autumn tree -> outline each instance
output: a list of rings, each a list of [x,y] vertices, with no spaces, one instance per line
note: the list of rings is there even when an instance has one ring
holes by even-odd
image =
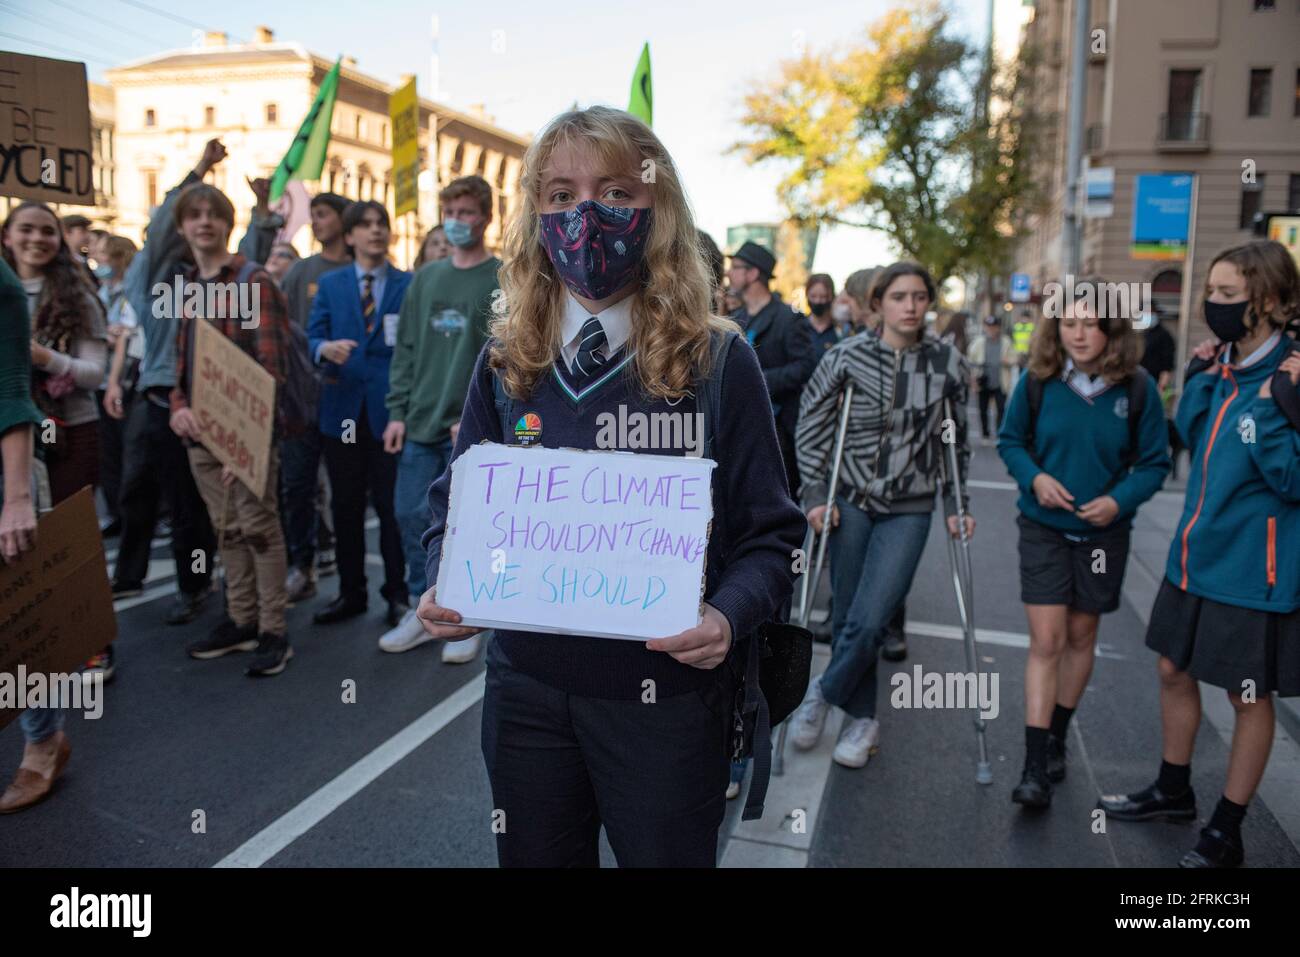
[[[981,52],[951,31],[947,10],[933,2],[918,2],[889,12],[867,28],[860,43],[783,62],[777,74],[759,82],[745,97],[742,121],[748,137],[733,146],[752,163],[774,162],[787,169],[777,189],[790,217],[798,222],[845,224],[881,230],[909,257],[923,263],[940,282],[951,275],[1004,272],[1029,212],[1040,201],[1030,179],[1031,153],[1038,125],[1021,107],[1020,67],[989,78]],[[997,109],[981,108],[981,90],[987,82]]]

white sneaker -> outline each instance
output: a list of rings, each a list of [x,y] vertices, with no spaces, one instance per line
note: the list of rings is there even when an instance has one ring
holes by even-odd
[[[445,643],[442,652],[442,662],[447,663],[463,664],[473,661],[477,655],[479,649],[481,636],[475,635],[458,641],[449,641]]]
[[[725,794],[727,800],[732,800],[740,794],[741,783],[734,781],[728,784]]]
[[[811,681],[803,702],[790,718],[790,739],[797,749],[807,751],[815,747],[821,735],[830,708],[829,704],[822,695],[819,678]]]
[[[379,640],[379,646],[382,651],[397,653],[408,651],[428,641],[435,640],[424,628],[414,609],[410,609],[403,616],[398,625],[384,634]]]
[[[833,760],[840,765],[851,768],[861,768],[867,764],[870,756],[879,750],[879,722],[874,718],[847,719],[833,753]]]

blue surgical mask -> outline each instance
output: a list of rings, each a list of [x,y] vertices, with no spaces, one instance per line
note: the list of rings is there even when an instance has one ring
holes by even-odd
[[[443,222],[444,232],[449,243],[454,246],[463,248],[469,246],[473,243],[473,227],[465,222],[455,219],[448,219]]]
[[[98,264],[93,271],[95,276],[101,280],[111,278],[113,271],[111,264]]]

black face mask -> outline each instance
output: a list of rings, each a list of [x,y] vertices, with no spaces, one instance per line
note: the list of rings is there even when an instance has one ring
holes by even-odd
[[[818,302],[809,304],[811,312],[816,317],[820,318],[824,316],[830,311],[831,302]]]
[[[1216,337],[1224,342],[1236,342],[1245,336],[1249,331],[1243,320],[1250,303],[1246,301],[1231,304],[1217,303],[1206,300],[1203,304],[1207,324]]]

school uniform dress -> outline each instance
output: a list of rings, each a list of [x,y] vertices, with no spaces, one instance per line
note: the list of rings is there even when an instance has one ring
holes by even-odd
[[[1100,376],[1088,377],[1068,360],[1062,374],[1044,383],[1038,419],[1031,427],[1027,376],[1023,376],[1014,390],[999,437],[998,451],[1020,490],[1018,526],[1022,602],[1029,605],[1063,605],[1088,614],[1103,614],[1118,609],[1129,548],[1130,530],[1136,510],[1159,490],[1170,468],[1162,406],[1155,382],[1139,368],[1146,391],[1137,433],[1138,449],[1130,450],[1129,391],[1127,383],[1110,384]],[[1044,472],[1059,481],[1074,497],[1075,509],[1102,495],[1112,496],[1120,509],[1111,523],[1101,529],[1067,510],[1040,506],[1031,486],[1035,478]]]
[[[1300,436],[1272,399],[1257,396],[1261,383],[1273,376],[1289,348],[1279,332],[1242,362],[1233,363],[1234,346],[1226,346],[1218,370],[1199,373],[1187,382],[1175,419],[1179,433],[1193,453],[1184,509],[1172,541],[1165,576],[1151,613],[1146,644],[1193,677],[1238,694],[1252,686],[1256,694],[1300,695],[1300,547]]]
[[[505,829],[496,836],[501,866],[596,866],[601,825],[621,866],[714,866],[728,780],[732,708],[749,636],[777,613],[793,591],[792,553],[802,541],[807,523],[786,490],[781,458],[763,376],[753,350],[737,343],[728,354],[715,436],[714,517],[707,555],[704,599],[729,620],[734,638],[727,662],[709,671],[681,664],[666,653],[647,650],[642,642],[497,629],[488,651],[482,746],[496,808],[505,814]],[[695,413],[695,399],[689,395],[674,404],[643,395],[633,371],[634,354],[629,351],[630,298],[592,318],[570,297],[562,333],[564,348],[527,398],[510,400],[506,412],[497,407],[487,344],[476,362],[452,459],[482,441],[519,445],[520,439],[552,448],[596,449],[601,413]],[[424,536],[428,582],[436,584],[447,512],[451,465],[428,492],[433,525]],[[642,703],[646,679],[655,682],[655,704]],[[684,454],[684,450],[655,450],[655,454]],[[513,422],[528,426],[516,438]]]

